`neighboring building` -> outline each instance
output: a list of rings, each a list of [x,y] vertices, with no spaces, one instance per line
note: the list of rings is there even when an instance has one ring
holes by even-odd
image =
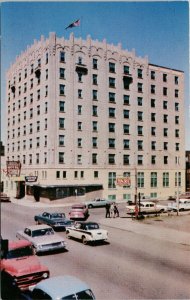
[[[94,40],[88,36],[86,40],[78,39],[71,34],[69,40],[57,37],[54,33],[50,33],[49,38],[37,41],[18,57],[7,73],[7,160],[20,160],[22,164],[21,177],[18,181],[24,182],[24,176],[34,175],[38,177],[37,182],[27,184],[27,194],[55,199],[59,198],[80,196],[87,199],[98,196],[121,200],[133,199],[135,192],[161,199],[177,193],[177,170],[179,174],[179,192],[185,192],[185,159],[184,126],[184,72],[156,65],[150,64],[147,57],[143,58],[136,56],[134,51],[123,50],[120,44],[116,46]]]
[[[190,192],[190,151],[186,151],[186,192]]]

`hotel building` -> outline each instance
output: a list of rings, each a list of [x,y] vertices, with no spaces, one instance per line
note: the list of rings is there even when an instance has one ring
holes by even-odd
[[[136,194],[140,193],[153,198],[164,199],[179,192],[185,192],[185,152],[184,129],[184,72],[150,63],[147,57],[137,57],[134,51],[123,50],[120,44],[116,46],[103,41],[93,40],[88,36],[86,40],[75,38],[72,32],[68,40],[57,37],[55,33],[51,33],[47,39],[42,36],[40,40],[36,41],[23,52],[10,67],[7,73],[6,101],[7,111],[7,134],[6,157],[7,161],[20,161],[22,165],[20,177],[12,178],[17,187],[17,193],[21,198],[25,194],[39,198],[57,199],[78,197],[78,200],[99,197],[105,197],[110,199],[125,200],[133,199]],[[25,176],[37,176],[37,182],[25,182]]]

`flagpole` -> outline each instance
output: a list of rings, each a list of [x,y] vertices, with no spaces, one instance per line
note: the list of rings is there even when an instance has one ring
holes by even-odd
[[[81,15],[81,21],[80,32],[82,38],[82,25],[83,17]]]

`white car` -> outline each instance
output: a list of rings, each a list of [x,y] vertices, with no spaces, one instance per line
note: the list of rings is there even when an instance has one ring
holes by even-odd
[[[89,242],[91,242],[104,241],[108,239],[108,234],[107,230],[101,229],[100,230],[99,224],[98,224],[94,222],[77,222],[75,225],[66,229],[66,234],[67,238],[75,238],[80,240],[84,243],[82,244],[86,244]]]
[[[140,205],[140,213],[143,214],[153,214],[162,213],[167,211],[167,206],[156,204],[153,202],[141,202]],[[135,205],[129,206],[127,204],[126,209],[126,213],[131,215],[135,214]],[[139,204],[137,204],[137,205],[139,209]]]
[[[22,231],[18,231],[15,236],[19,239],[24,239],[30,241],[33,245],[34,249],[36,253],[41,253],[45,252],[58,250],[62,250],[66,249],[66,244],[63,238],[54,231],[53,228],[47,225],[35,225],[33,226],[27,227]]]
[[[181,211],[190,210],[190,199],[183,198],[185,199],[179,199],[179,211]],[[178,208],[177,201],[169,203],[168,204],[168,211],[177,211]]]

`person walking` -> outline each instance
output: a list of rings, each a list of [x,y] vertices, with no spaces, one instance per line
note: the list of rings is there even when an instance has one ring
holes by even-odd
[[[114,217],[119,217],[119,212],[118,207],[116,203],[114,203]]]
[[[110,218],[110,204],[108,203],[107,202],[105,207],[106,209],[106,215],[105,216],[106,218]]]
[[[115,217],[114,210],[114,203],[112,203],[110,208],[111,216],[112,217],[114,218]]]

